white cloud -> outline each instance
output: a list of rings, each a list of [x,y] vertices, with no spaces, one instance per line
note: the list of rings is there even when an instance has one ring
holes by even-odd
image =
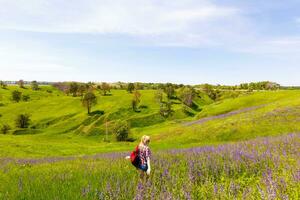
[[[296,38],[280,38],[274,39],[265,35],[260,35],[259,32],[258,22],[250,18],[244,13],[249,13],[251,9],[245,11],[245,7],[228,6],[222,5],[210,0],[109,0],[87,0],[83,1],[77,0],[71,1],[49,0],[0,0],[0,30],[11,30],[58,33],[77,33],[108,34],[120,34],[132,37],[137,38],[139,44],[162,46],[173,46],[192,47],[215,46],[236,51],[247,52],[258,52],[262,53],[269,52],[273,53],[286,51],[285,47],[296,51],[299,46]],[[300,17],[296,21],[300,23]]]
[[[164,0],[113,0],[115,1],[107,0],[96,1],[92,0],[63,3],[60,1],[40,0],[22,1],[2,0],[0,4],[0,28],[7,29],[47,32],[67,32],[120,33],[136,35],[171,33],[177,33],[185,30],[194,23],[207,21],[234,15],[237,11],[235,8],[218,6],[206,0],[189,0],[184,3],[179,0],[168,1]]]

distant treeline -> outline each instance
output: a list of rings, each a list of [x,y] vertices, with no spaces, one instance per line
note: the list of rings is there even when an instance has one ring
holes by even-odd
[[[274,82],[266,81],[262,81],[260,82],[242,83],[243,84],[233,86],[221,85],[215,85],[205,84],[197,85],[194,87],[201,88],[205,88],[210,87],[217,90],[247,90],[251,91],[256,90],[274,90],[281,89],[281,88],[280,84]]]
[[[232,86],[228,85],[224,85],[216,84],[218,85],[209,84],[187,85],[182,84],[164,83],[144,83],[140,82],[130,83],[123,82],[107,83],[111,89],[127,89],[129,84],[133,84],[135,89],[139,90],[150,89],[162,89],[166,87],[171,85],[175,89],[181,88],[186,86],[190,87],[199,88],[205,88],[209,87],[213,89],[224,90],[266,90],[289,89],[300,89],[300,86],[281,86],[278,83],[269,81],[259,81],[261,82],[256,82],[244,83],[237,85]],[[104,83],[98,82],[97,83],[93,82],[84,83],[80,82],[56,82],[38,81],[34,81],[39,85],[53,85],[66,92],[67,88],[73,83],[80,85],[100,85]],[[18,81],[0,81],[2,85],[20,85],[20,82],[25,85],[31,85],[33,81],[26,81],[20,80]]]

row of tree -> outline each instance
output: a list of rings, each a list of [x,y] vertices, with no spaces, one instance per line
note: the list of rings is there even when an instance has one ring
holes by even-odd
[[[205,88],[211,88],[215,90],[252,90],[276,90],[281,88],[280,84],[274,82],[268,81],[260,81],[262,82],[257,82],[243,83],[239,85],[231,86],[223,85],[219,85],[203,84],[194,86],[194,87],[205,90]]]

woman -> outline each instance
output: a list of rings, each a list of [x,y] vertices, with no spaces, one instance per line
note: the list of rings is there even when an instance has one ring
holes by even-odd
[[[150,162],[151,152],[149,146],[150,141],[150,137],[145,135],[143,137],[142,135],[141,141],[138,147],[139,151],[138,150],[138,154],[140,161],[138,167],[138,169],[141,173],[141,177],[145,177],[144,176],[145,171],[146,173],[149,177],[151,169]]]

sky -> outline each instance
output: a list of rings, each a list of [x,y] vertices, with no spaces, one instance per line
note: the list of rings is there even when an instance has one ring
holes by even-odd
[[[111,82],[121,81],[128,82],[168,82],[190,84],[196,84],[205,83],[233,85],[246,82],[269,80],[285,85],[300,85],[300,0],[245,0],[241,1],[223,0],[83,0],[62,1],[58,0],[0,0],[0,80],[76,81]]]

